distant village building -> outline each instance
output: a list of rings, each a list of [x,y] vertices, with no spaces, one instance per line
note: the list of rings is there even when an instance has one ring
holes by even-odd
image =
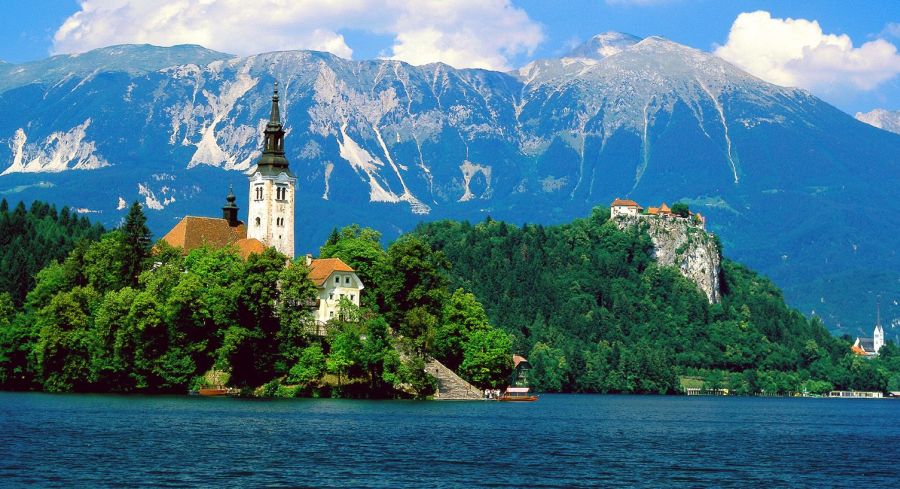
[[[294,227],[296,176],[290,171],[284,148],[284,132],[280,117],[277,82],[273,93],[270,117],[264,132],[264,149],[255,169],[249,176],[249,196],[248,223],[239,221],[235,195],[230,188],[222,212],[222,218],[186,216],[161,239],[171,246],[181,248],[185,254],[201,246],[222,247],[233,246],[244,260],[254,253],[262,253],[268,247],[273,247],[289,258],[294,258]],[[338,258],[314,259],[308,254],[306,264],[310,269],[309,278],[319,289],[319,299],[313,306],[317,334],[324,334],[323,324],[339,315],[341,299],[346,299],[355,306],[359,306],[363,284],[352,268]]]
[[[857,337],[851,348],[852,352],[860,356],[871,357],[877,356],[884,343],[884,332],[880,320],[880,303],[877,307],[877,318],[873,333],[873,337],[869,338]]]

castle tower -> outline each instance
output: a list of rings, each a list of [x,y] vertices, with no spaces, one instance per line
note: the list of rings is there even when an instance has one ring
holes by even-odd
[[[270,118],[265,128],[263,154],[259,159],[255,170],[249,177],[249,203],[247,229],[247,237],[257,239],[268,246],[274,247],[280,252],[292,259],[294,255],[294,218],[296,178],[289,169],[284,149],[284,132],[280,119],[278,85],[276,81],[272,101]]]
[[[873,350],[877,353],[884,344],[884,332],[882,326],[880,322],[880,300],[877,306],[877,318],[875,327],[873,335]]]

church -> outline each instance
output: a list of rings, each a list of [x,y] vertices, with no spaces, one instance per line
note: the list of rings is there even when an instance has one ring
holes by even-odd
[[[857,337],[854,343],[851,347],[851,351],[858,355],[866,357],[873,357],[877,356],[879,351],[884,344],[884,331],[880,321],[880,303],[878,306],[876,324],[873,333],[873,337],[867,338]]]
[[[298,179],[291,171],[285,153],[284,142],[285,132],[280,118],[278,85],[276,81],[273,95],[270,116],[264,131],[263,151],[256,165],[249,173],[248,223],[238,220],[238,208],[233,190],[229,189],[221,218],[186,216],[161,239],[170,245],[182,249],[185,254],[200,246],[223,247],[234,247],[243,260],[272,246],[291,260],[295,255],[294,238],[295,194]],[[314,259],[308,254],[305,263],[310,269],[309,279],[319,288],[319,301],[314,308],[318,334],[324,334],[323,325],[336,315],[342,298],[356,305],[360,305],[360,294],[364,287],[354,270],[338,258]]]

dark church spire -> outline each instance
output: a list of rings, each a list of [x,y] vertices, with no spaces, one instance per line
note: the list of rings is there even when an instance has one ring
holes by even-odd
[[[283,171],[292,176],[288,169],[288,162],[285,156],[284,145],[284,137],[285,133],[281,122],[279,104],[278,84],[276,80],[273,93],[270,118],[265,128],[263,153],[258,162],[258,171],[266,173],[275,173]]]
[[[223,207],[223,219],[228,220],[229,226],[234,227],[240,224],[238,217],[238,208],[235,203],[236,198],[233,192],[233,188],[229,185],[229,191],[226,199],[227,203]]]
[[[280,117],[279,103],[278,86],[277,80],[274,84],[274,90],[272,100],[272,104],[270,116],[269,125],[274,126],[281,126]]]

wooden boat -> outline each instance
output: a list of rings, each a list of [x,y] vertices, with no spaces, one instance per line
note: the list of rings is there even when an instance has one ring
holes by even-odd
[[[504,402],[533,402],[538,400],[538,396],[529,394],[530,389],[527,387],[508,387],[501,397],[497,400]]]
[[[229,389],[225,388],[202,388],[197,391],[200,396],[215,397],[222,396],[226,396],[230,394]]]

